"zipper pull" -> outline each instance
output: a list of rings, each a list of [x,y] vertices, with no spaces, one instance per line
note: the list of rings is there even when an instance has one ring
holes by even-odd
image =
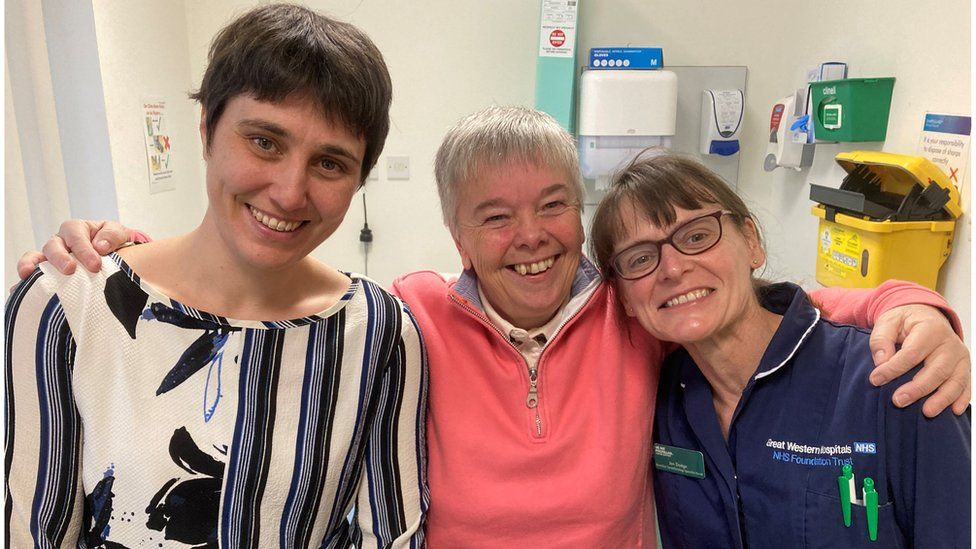
[[[538,404],[537,381],[537,368],[529,368],[528,371],[530,383],[530,387],[526,401],[527,408],[536,408]]]

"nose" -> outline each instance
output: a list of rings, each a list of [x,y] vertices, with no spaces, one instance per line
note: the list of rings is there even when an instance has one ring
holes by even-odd
[[[268,191],[271,201],[285,213],[302,209],[306,206],[308,199],[309,176],[306,165],[302,162],[296,161],[280,162],[274,166],[274,170],[270,177],[271,181]]]
[[[657,271],[659,276],[664,279],[677,279],[693,268],[693,263],[692,258],[678,251],[670,243],[666,243],[661,246],[660,259]]]
[[[531,214],[520,216],[517,224],[514,245],[518,247],[525,247],[533,250],[538,248],[543,245],[548,241],[549,235],[542,220],[537,215]]]

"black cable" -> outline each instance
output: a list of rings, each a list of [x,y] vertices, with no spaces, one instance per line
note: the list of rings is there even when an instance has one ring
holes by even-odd
[[[373,240],[373,235],[368,225],[367,211],[366,194],[365,189],[362,193],[363,208],[364,214],[364,225],[361,230],[359,240],[364,243],[364,252],[365,256],[364,261],[364,275],[368,277],[368,259],[370,244]]]

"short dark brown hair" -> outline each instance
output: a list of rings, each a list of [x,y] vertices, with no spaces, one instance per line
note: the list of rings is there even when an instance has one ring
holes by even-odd
[[[272,4],[254,9],[235,19],[217,34],[210,47],[207,67],[200,89],[189,97],[200,102],[205,112],[206,132],[208,150],[217,124],[229,100],[241,94],[248,94],[260,101],[279,102],[294,94],[306,95],[318,104],[324,115],[365,140],[365,154],[362,162],[361,184],[375,164],[383,148],[389,129],[389,109],[392,97],[392,83],[383,57],[373,42],[355,26],[326,17],[304,7],[290,4]]]
[[[740,197],[732,191],[722,178],[697,161],[676,154],[651,150],[639,155],[625,168],[614,176],[609,189],[597,208],[593,219],[590,240],[591,254],[607,281],[615,287],[617,282],[612,263],[615,242],[624,237],[625,228],[621,208],[624,204],[631,204],[636,212],[660,227],[666,227],[677,221],[676,207],[688,210],[700,209],[707,204],[713,204],[731,212],[730,218],[741,230],[747,218],[753,221],[761,244],[758,223]]]

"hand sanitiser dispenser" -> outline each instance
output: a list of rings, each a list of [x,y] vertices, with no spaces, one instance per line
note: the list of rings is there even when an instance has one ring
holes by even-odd
[[[670,148],[675,131],[677,103],[677,76],[672,72],[664,70],[603,70],[592,68],[583,73],[580,80],[578,139],[582,173],[585,178],[596,180],[596,189],[605,189],[611,173],[622,167],[644,149],[654,146]]]
[[[700,153],[705,154],[713,154],[723,156],[729,156],[739,152],[739,137],[744,107],[744,96],[742,90],[715,90],[710,89],[702,91],[701,128],[700,135]]]

